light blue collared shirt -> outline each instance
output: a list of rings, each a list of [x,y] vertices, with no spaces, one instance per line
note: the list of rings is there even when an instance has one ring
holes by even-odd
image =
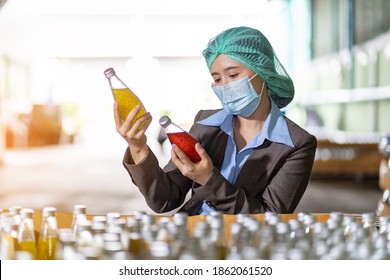
[[[225,152],[224,160],[221,169],[221,174],[232,184],[234,184],[242,168],[253,149],[262,145],[266,139],[270,141],[279,143],[294,147],[287,125],[286,121],[282,113],[275,103],[270,98],[271,104],[271,111],[267,118],[262,130],[255,135],[255,137],[241,150],[238,152],[234,141],[234,133],[233,129],[234,125],[234,116],[228,113],[224,109],[207,118],[196,123],[208,126],[218,126],[229,136]],[[213,210],[205,200],[198,214],[210,214]]]

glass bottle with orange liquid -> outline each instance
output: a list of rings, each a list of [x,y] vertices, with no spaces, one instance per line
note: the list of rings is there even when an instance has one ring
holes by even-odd
[[[21,212],[21,217],[22,219],[19,227],[18,236],[18,250],[25,251],[29,252],[31,254],[31,258],[33,259],[37,259],[37,248],[33,219],[33,215],[34,211],[33,210],[28,208],[24,208]]]
[[[159,121],[160,125],[164,128],[168,138],[171,144],[175,144],[189,157],[191,161],[195,163],[200,161],[201,159],[199,155],[195,149],[195,144],[198,143],[198,140],[194,138],[191,134],[173,122],[171,120],[168,116],[162,116]]]
[[[15,221],[11,213],[3,213],[1,219],[2,225],[1,232],[0,255],[0,259],[10,260],[15,259],[16,253],[19,249],[18,238],[17,240],[18,235],[19,225]]]
[[[146,253],[145,253],[147,248],[143,237],[141,233],[141,225],[139,221],[134,217],[129,217],[127,218],[128,240],[128,247],[127,249],[129,254],[136,259],[142,259],[145,257]]]
[[[136,105],[140,105],[140,110],[136,116],[135,120],[142,116],[142,115],[146,113],[146,109],[138,97],[134,93],[116,74],[113,68],[109,68],[104,71],[104,75],[105,75],[109,82],[114,99],[118,103],[119,107],[119,112],[122,120],[124,121],[130,112]]]
[[[52,260],[56,258],[56,247],[58,236],[58,231],[56,215],[56,208],[52,207],[45,207],[42,212],[43,218],[42,225],[40,235],[38,239],[38,260]]]

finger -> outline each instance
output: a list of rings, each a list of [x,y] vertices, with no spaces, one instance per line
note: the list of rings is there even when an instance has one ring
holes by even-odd
[[[130,129],[131,129],[133,122],[136,116],[140,110],[141,109],[140,105],[136,105],[130,112],[126,118],[125,122],[123,123]]]
[[[113,111],[114,109],[114,117],[116,129],[118,132],[121,127],[123,123],[123,122],[120,116],[119,111],[119,106],[117,102],[114,102]]]
[[[151,122],[152,117],[150,113],[148,113],[150,112],[146,113],[141,116],[134,122],[133,127],[137,128],[137,130],[140,130],[144,128],[144,125],[145,127],[150,120]]]
[[[145,133],[148,128],[150,125],[152,121],[152,117],[149,112],[146,114],[145,113],[142,117],[138,119],[134,125],[134,127],[138,129],[137,134],[137,136],[140,136]]]
[[[208,158],[208,155],[206,151],[202,146],[200,143],[196,143],[195,148],[195,149],[201,158],[201,159]]]
[[[184,164],[189,164],[187,163],[192,162],[184,152],[175,144],[171,146],[173,150],[176,154],[179,160]]]
[[[173,163],[177,166],[179,170],[183,170],[182,169],[183,164],[175,151],[173,146],[176,146],[174,145],[172,146],[171,155],[171,159]]]

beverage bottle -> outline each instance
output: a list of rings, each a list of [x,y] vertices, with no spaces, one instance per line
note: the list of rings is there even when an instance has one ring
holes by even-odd
[[[56,247],[56,259],[59,260],[68,260],[83,259],[82,255],[76,252],[76,240],[72,228],[60,228],[58,231],[58,241],[59,241]]]
[[[375,213],[367,212],[363,213],[362,214],[362,222],[364,230],[366,231],[369,237],[370,241],[371,241],[373,234],[377,231],[376,222],[376,218]]]
[[[22,218],[21,216],[21,212],[23,208],[20,206],[11,206],[13,207],[9,208],[9,214],[10,212],[14,220],[16,225],[19,226],[21,222]]]
[[[229,244],[228,252],[226,256],[226,259],[231,260],[242,259],[242,249],[243,249],[241,245],[243,241],[242,239],[244,230],[243,224],[235,222],[230,225],[230,232],[231,236]]]
[[[188,229],[188,224],[187,222],[188,218],[188,214],[185,212],[178,212],[173,215],[173,220],[174,230],[172,230],[174,235],[174,240],[172,243],[172,253],[175,258],[176,255],[176,258],[182,254],[189,239],[190,239],[190,235]]]
[[[77,230],[77,226],[79,222],[79,221],[83,221],[87,220],[86,207],[85,205],[79,205],[79,204],[73,206],[73,213],[71,227],[73,230],[74,235],[76,235]]]
[[[106,229],[106,228],[105,224],[100,222],[92,221],[91,230],[93,238],[93,247],[96,248],[97,251],[99,256],[102,254],[104,246],[104,236]]]
[[[121,218],[121,214],[118,212],[110,212],[106,213],[106,222],[107,228],[113,226],[115,226],[115,221]]]
[[[32,209],[31,209],[26,208],[21,211],[21,215],[22,219],[19,228],[18,234],[18,238],[19,250],[28,252],[31,254],[31,258],[33,259],[37,259],[37,248],[33,219],[33,213],[34,213]]]
[[[52,207],[45,207],[43,210],[42,225],[40,235],[38,239],[38,259],[43,260],[51,260],[55,259],[56,255],[56,247],[58,235],[58,231],[56,215],[56,208]]]
[[[214,246],[215,259],[221,260],[226,259],[226,258],[228,251],[228,246],[224,228],[223,221],[223,217],[222,217],[220,212],[213,212],[213,215],[206,216],[208,217],[207,222],[209,223],[210,227],[210,232],[207,238],[209,243],[209,248]]]
[[[89,248],[94,247],[94,237],[92,231],[92,222],[89,220],[85,220],[83,221],[79,221],[77,226],[77,230],[75,238],[76,244],[75,243],[76,251],[79,253],[83,254],[83,252]]]
[[[129,217],[127,218],[128,240],[128,246],[127,250],[128,250],[129,255],[136,259],[144,259],[145,257],[146,247],[144,239],[141,232],[141,225],[139,221],[134,217]]]
[[[113,68],[109,68],[104,71],[104,74],[108,80],[115,101],[118,102],[119,108],[119,113],[123,121],[125,120],[130,112],[136,105],[140,105],[140,110],[136,116],[134,121],[147,112],[145,108],[140,100],[134,93],[116,74]]]
[[[173,122],[171,120],[168,116],[162,116],[159,121],[160,125],[164,128],[168,138],[171,144],[175,144],[189,157],[191,161],[195,163],[200,161],[201,159],[199,155],[195,149],[195,144],[200,142],[196,139],[188,132]]]
[[[1,217],[2,219],[2,230],[1,234],[0,253],[0,259],[4,259],[8,260],[15,259],[16,254],[15,256],[17,250],[19,249],[18,246],[18,233],[19,225],[17,225],[11,213],[6,213]]]

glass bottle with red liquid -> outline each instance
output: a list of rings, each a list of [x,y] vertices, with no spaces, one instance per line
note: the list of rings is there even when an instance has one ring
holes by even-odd
[[[196,163],[200,161],[201,159],[199,155],[195,149],[195,144],[198,143],[198,140],[194,138],[191,134],[173,122],[171,120],[168,116],[162,116],[159,121],[160,125],[164,128],[168,138],[171,144],[176,144],[189,158],[192,162]]]

